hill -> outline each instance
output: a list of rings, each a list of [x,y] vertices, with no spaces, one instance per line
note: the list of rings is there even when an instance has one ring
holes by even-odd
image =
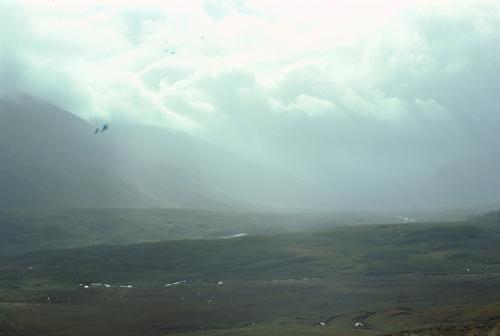
[[[112,156],[112,150],[102,146],[97,139],[89,134],[89,125],[82,120],[54,106],[26,97],[16,99],[4,98],[0,99],[0,177],[0,207],[53,207],[58,205],[101,206],[125,206],[144,205],[152,201],[139,193],[137,189],[127,183],[115,172],[105,168]]]
[[[331,230],[319,230],[273,235],[243,237],[238,239],[186,240],[118,246],[97,246],[75,249],[39,251],[22,257],[15,263],[21,265],[45,265],[31,274],[39,272],[45,276],[57,277],[61,265],[65,265],[64,279],[69,275],[74,282],[105,277],[111,280],[123,279],[127,276],[129,281],[162,281],[166,276],[176,278],[190,278],[207,277],[212,281],[223,278],[286,277],[302,277],[344,275],[387,275],[445,273],[465,274],[470,272],[485,273],[496,271],[500,264],[500,252],[496,248],[500,242],[500,228],[496,225],[480,225],[472,223],[460,223],[418,224],[341,227]]]
[[[243,237],[231,239],[182,240],[121,246],[97,246],[73,249],[44,250],[17,256],[3,256],[0,266],[0,309],[11,324],[42,335],[84,335],[89,333],[111,335],[272,335],[329,334],[358,335],[459,335],[464,331],[476,335],[494,335],[500,317],[500,224],[498,212],[466,221],[443,223],[415,223],[345,227]]]
[[[266,234],[349,225],[372,224],[396,221],[397,217],[386,214],[368,213],[355,214],[349,213],[262,213],[222,212],[207,210],[179,209],[90,209],[77,208],[73,209],[0,209],[0,254],[18,254],[47,249],[83,247],[97,245],[117,245],[185,239],[215,239],[243,233],[251,235]]]
[[[454,207],[459,208],[495,204],[495,209],[500,202],[500,179],[498,172],[500,169],[500,162],[498,153],[491,153],[473,157],[469,157],[454,161],[438,170],[420,190],[416,191],[413,202],[420,207]]]
[[[162,207],[211,209],[308,207],[314,205],[309,198],[314,194],[305,182],[273,167],[264,167],[245,160],[219,147],[183,133],[169,130],[162,127],[113,125],[106,132],[95,134],[93,125],[51,104],[27,96],[5,97],[0,97],[0,186],[0,208],[54,207]]]

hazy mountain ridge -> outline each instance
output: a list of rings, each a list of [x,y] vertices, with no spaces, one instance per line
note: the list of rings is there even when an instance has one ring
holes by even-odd
[[[241,209],[337,209],[342,198],[335,186],[324,185],[312,187],[304,181],[277,168],[256,164],[213,144],[180,132],[161,127],[114,124],[104,133],[94,134],[95,126],[60,108],[28,96],[2,96],[0,100],[0,207],[156,207],[212,209],[219,210],[232,208]],[[380,197],[380,202],[374,201],[372,206],[376,209],[381,206],[387,209],[420,209],[446,207],[474,207],[494,204],[493,209],[500,200],[500,162],[494,153],[455,161],[442,168],[431,177],[425,185],[398,197]]]
[[[500,204],[500,162],[498,153],[489,153],[461,159],[452,162],[438,170],[418,192],[420,199],[415,202],[419,205],[425,207],[453,206],[458,207],[468,207],[476,205],[489,204]]]
[[[308,206],[302,195],[310,193],[304,182],[274,168],[258,166],[216,146],[185,134],[158,127],[112,125],[108,131],[94,135],[94,125],[54,106],[26,96],[1,97],[0,114],[0,176],[2,188],[0,195],[0,207],[166,207],[219,209],[233,207],[267,207]]]
[[[2,161],[0,167],[1,190],[0,195],[0,207],[47,207],[77,205],[85,207],[92,206],[140,206],[151,202],[144,202],[145,196],[138,193],[136,189],[121,179],[115,171],[104,169],[113,152],[99,144],[97,140],[88,135],[89,125],[77,117],[49,104],[37,101],[29,97],[25,97],[3,98],[0,103],[0,156]]]

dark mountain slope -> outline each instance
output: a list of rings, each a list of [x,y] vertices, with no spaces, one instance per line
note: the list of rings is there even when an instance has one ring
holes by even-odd
[[[0,100],[0,207],[60,207],[77,205],[83,207],[122,206],[141,206],[153,203],[150,198],[140,194],[137,189],[127,183],[114,171],[106,168],[108,163],[113,159],[113,151],[108,147],[104,146],[92,135],[92,126],[80,119],[52,105],[40,102],[27,96]]]
[[[263,167],[243,159],[214,145],[183,133],[159,127],[113,125],[104,133],[94,134],[95,126],[75,116],[52,105],[24,96],[0,98],[0,207],[163,207],[220,209],[232,207],[244,208],[309,207],[315,205],[307,200],[314,194],[303,182],[296,178],[271,167]]]

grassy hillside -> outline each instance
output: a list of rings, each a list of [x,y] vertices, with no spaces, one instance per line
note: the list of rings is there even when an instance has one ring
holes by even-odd
[[[404,335],[406,329],[418,335],[494,335],[500,316],[500,233],[499,212],[466,222],[361,226],[211,240],[185,240],[117,246],[97,246],[73,249],[45,250],[20,256],[4,257],[0,267],[0,310],[12,326],[41,335],[189,335],[378,335],[391,334]],[[362,322],[363,328],[354,328],[355,322]]]
[[[440,224],[411,224],[349,227],[274,235],[244,237],[235,239],[197,240],[187,240],[119,246],[96,246],[79,249],[41,251],[15,259],[16,265],[44,265],[33,272],[34,276],[45,275],[70,277],[76,282],[88,277],[107,276],[116,279],[122,279],[127,276],[134,281],[145,279],[163,279],[166,275],[176,278],[208,277],[213,280],[220,278],[259,278],[263,276],[303,277],[363,274],[368,275],[382,275],[444,273],[489,273],[499,271],[500,259],[500,231],[498,226],[472,223],[444,223]]]
[[[45,249],[80,247],[104,244],[128,244],[169,240],[217,238],[240,233],[257,234],[265,234],[344,225],[381,223],[396,220],[396,216],[381,214],[303,214],[228,213],[199,210],[167,209],[0,209],[0,254],[16,254]]]

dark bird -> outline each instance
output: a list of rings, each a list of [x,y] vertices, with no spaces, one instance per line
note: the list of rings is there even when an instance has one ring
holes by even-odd
[[[104,124],[102,128],[101,133],[105,131],[109,128],[108,124]]]
[[[94,132],[95,134],[99,133],[100,129],[98,128],[96,128]]]

